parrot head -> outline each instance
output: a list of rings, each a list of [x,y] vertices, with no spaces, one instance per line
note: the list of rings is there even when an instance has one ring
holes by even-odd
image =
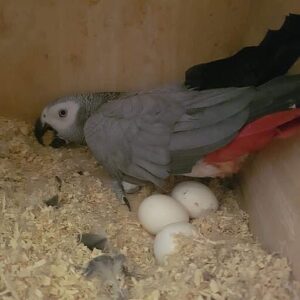
[[[88,116],[85,108],[84,101],[81,101],[81,96],[69,96],[67,97],[63,97],[47,105],[43,110],[40,117],[36,122],[35,127],[35,135],[39,143],[43,144],[43,137],[47,130],[53,130],[55,134],[54,138],[50,145],[51,146],[57,148],[71,142],[82,144],[84,143],[84,137],[83,128],[86,120]]]
[[[53,130],[55,134],[50,146],[58,148],[68,143],[85,144],[84,131],[84,127],[85,123],[92,113],[99,109],[106,101],[117,99],[123,93],[117,92],[101,92],[97,93],[88,93],[62,97],[48,104],[43,110],[35,125],[34,134],[39,143],[43,145],[43,135],[49,130]]]

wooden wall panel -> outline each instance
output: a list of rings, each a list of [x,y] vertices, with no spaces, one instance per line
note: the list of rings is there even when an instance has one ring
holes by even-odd
[[[0,114],[28,119],[36,117],[45,103],[58,96],[78,91],[97,90],[131,90],[152,87],[159,84],[182,80],[185,69],[193,64],[229,55],[239,48],[245,31],[250,0],[224,0],[220,1],[200,0],[42,0],[0,0]]]
[[[244,198],[243,203],[243,207],[249,212],[251,229],[266,248],[271,252],[277,252],[288,257],[293,267],[295,276],[300,280],[300,238],[300,181],[299,177],[300,163],[299,155],[300,151],[300,136],[291,140],[283,140],[275,143],[257,155],[245,168],[242,178],[242,185]]]
[[[245,168],[242,178],[242,188],[244,196],[244,201],[243,205],[250,214],[250,225],[253,232],[267,249],[271,252],[278,252],[283,255],[287,256],[293,267],[294,274],[296,278],[300,279],[300,238],[300,161],[299,157],[300,149],[300,136],[290,140],[285,140],[279,141],[271,145],[261,153],[257,154]],[[248,30],[244,36],[244,45],[248,45],[257,44],[263,37],[268,28],[275,29],[279,28],[284,20],[284,16],[291,12],[300,13],[300,0],[261,0],[259,1],[251,1]],[[290,71],[290,73],[300,73],[300,61],[298,61]]]

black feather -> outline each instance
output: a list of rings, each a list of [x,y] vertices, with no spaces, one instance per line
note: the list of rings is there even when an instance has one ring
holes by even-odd
[[[285,21],[279,30],[269,30],[264,38],[258,46],[245,47],[232,56],[222,59],[206,63],[195,65],[186,71],[185,79],[185,83],[188,87],[200,90],[206,89],[230,87],[257,86],[262,84],[278,76],[285,74],[300,56],[300,15],[292,14],[286,17]]]

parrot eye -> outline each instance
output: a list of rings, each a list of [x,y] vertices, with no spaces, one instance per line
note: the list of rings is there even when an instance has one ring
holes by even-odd
[[[68,112],[64,109],[61,109],[59,112],[59,117],[63,117],[61,118],[66,117],[67,113]]]

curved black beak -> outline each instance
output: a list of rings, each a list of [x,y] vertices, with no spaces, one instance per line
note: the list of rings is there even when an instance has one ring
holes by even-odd
[[[34,134],[38,142],[42,145],[44,145],[43,138],[44,134],[49,130],[54,130],[46,123],[43,124],[40,119],[39,117],[35,123]],[[65,145],[66,145],[66,141],[58,137],[55,131],[55,135],[51,143],[50,144],[51,147],[55,148],[59,148]]]
[[[39,117],[36,121],[34,130],[34,134],[38,142],[42,145],[44,145],[43,138],[43,137],[47,130],[50,130],[50,127],[45,123],[44,125],[41,121]]]

